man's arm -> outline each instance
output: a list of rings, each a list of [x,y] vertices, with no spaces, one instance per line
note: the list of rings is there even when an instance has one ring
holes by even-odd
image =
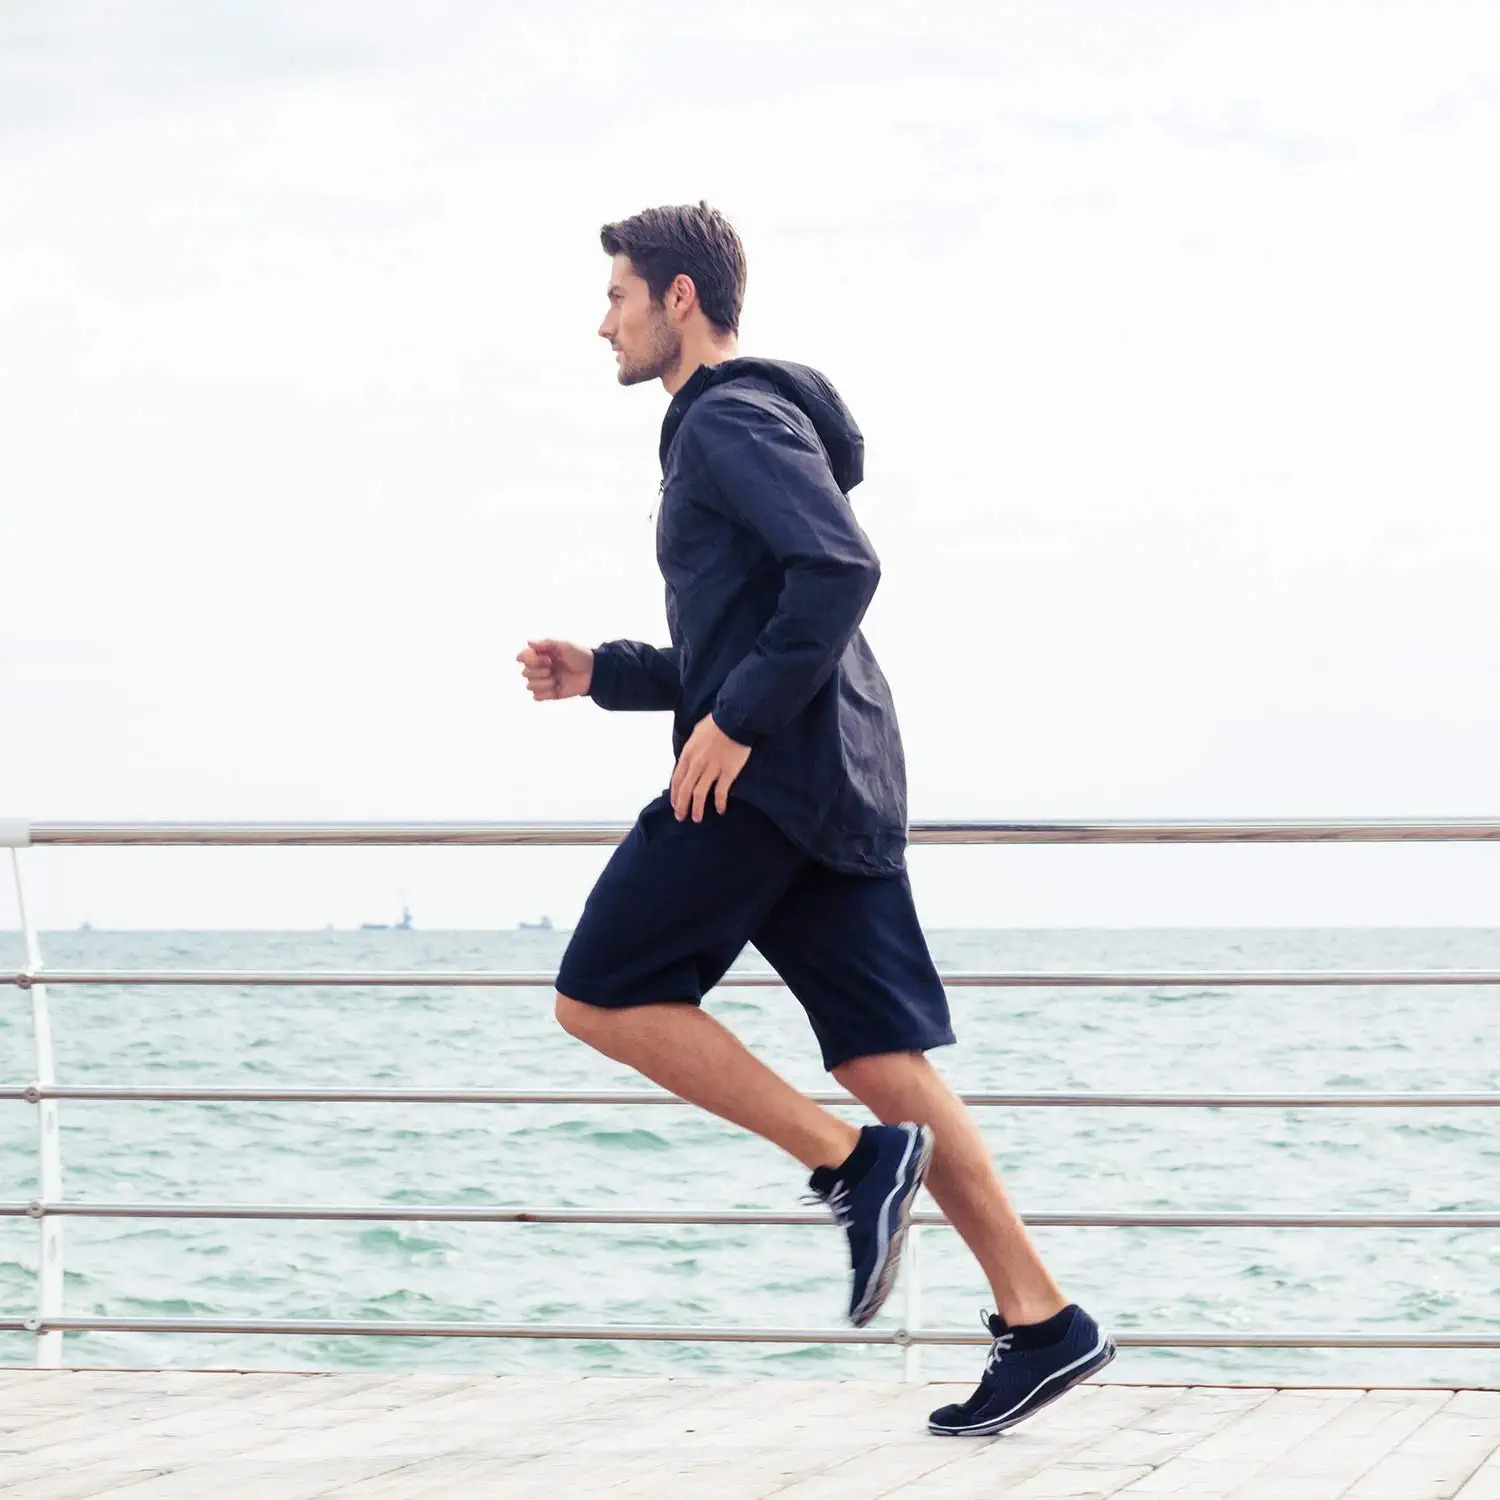
[[[536,701],[552,701],[588,695],[603,708],[619,710],[675,710],[681,691],[677,650],[661,650],[639,642],[623,641],[610,642],[591,650],[568,641],[542,639],[530,641],[518,657],[527,686]]]
[[[603,708],[616,711],[676,711],[681,693],[679,651],[675,648],[660,649],[640,642],[621,640],[602,644],[594,649],[592,677],[588,691],[594,702]]]
[[[762,540],[784,570],[784,585],[774,614],[759,635],[754,650],[729,672],[714,705],[713,720],[728,738],[746,746],[784,726],[807,705],[829,677],[858,628],[881,576],[878,558],[834,480],[820,443],[759,403],[722,396],[691,414],[689,432],[726,512]]]

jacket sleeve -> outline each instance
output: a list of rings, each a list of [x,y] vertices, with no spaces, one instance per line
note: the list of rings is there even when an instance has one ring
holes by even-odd
[[[762,630],[751,653],[728,673],[711,712],[721,731],[746,746],[786,725],[808,704],[829,677],[859,627],[881,576],[878,558],[833,477],[824,449],[815,437],[758,402],[722,396],[692,414],[691,437],[724,512],[764,543],[783,570],[783,583],[774,614]]]
[[[602,709],[621,711],[676,711],[681,692],[679,653],[676,648],[659,649],[640,642],[622,640],[605,643],[595,648],[589,695]]]

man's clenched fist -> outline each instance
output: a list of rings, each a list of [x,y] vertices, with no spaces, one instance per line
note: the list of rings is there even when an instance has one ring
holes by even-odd
[[[529,641],[526,649],[518,653],[516,660],[522,665],[526,685],[536,701],[563,699],[587,694],[591,684],[593,665],[593,651],[568,642],[547,639]]]

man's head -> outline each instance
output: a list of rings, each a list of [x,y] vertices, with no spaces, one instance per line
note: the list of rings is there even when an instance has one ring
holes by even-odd
[[[746,265],[743,247],[734,229],[723,216],[703,202],[696,205],[653,208],[601,230],[601,245],[612,258],[608,313],[598,330],[618,353],[620,384],[629,385],[660,378],[674,391],[699,364],[716,362],[733,350],[746,284]]]

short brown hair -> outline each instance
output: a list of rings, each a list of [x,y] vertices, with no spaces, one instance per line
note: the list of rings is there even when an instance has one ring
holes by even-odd
[[[636,273],[646,281],[653,302],[661,303],[673,279],[680,274],[689,275],[695,286],[700,304],[707,319],[720,333],[737,334],[747,277],[744,249],[735,230],[719,212],[702,201],[695,205],[650,208],[626,220],[602,227],[601,242],[606,254],[627,254]]]

